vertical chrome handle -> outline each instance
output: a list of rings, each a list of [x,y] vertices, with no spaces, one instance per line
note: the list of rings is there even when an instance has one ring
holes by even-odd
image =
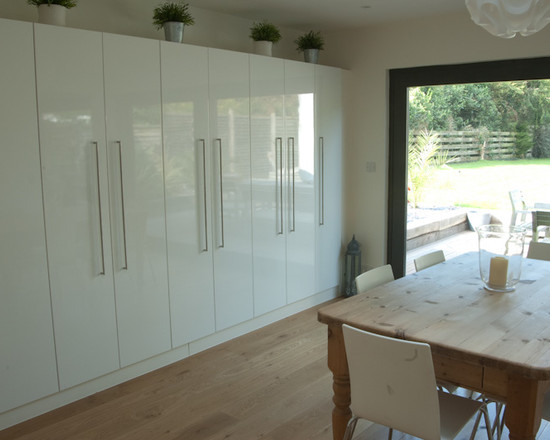
[[[217,247],[224,248],[224,216],[223,193],[223,178],[222,155],[222,140],[218,137],[215,142],[218,142],[219,154],[219,186],[220,208],[220,216],[221,244]]]
[[[207,199],[206,176],[206,147],[204,138],[199,140],[202,144],[202,150],[203,172],[203,195],[204,201],[203,199],[204,211],[204,229],[205,245],[202,251],[204,252],[208,252],[208,232],[207,209]]]
[[[127,244],[126,235],[125,207],[124,196],[123,173],[123,167],[122,148],[121,141],[119,140],[114,142],[118,145],[119,159],[120,187],[121,197],[121,211],[122,223],[123,239],[124,261],[124,266],[120,269],[125,270],[129,269],[128,268]]]
[[[99,225],[100,240],[101,258],[101,270],[98,275],[105,275],[105,266],[104,245],[104,241],[102,219],[102,209],[101,194],[99,162],[99,146],[97,141],[92,141],[92,143],[95,147],[96,168],[97,188],[98,205]]]
[[[324,180],[325,176],[324,169],[324,136],[319,138],[320,168],[320,189],[319,187],[320,193],[319,198],[320,202],[319,207],[320,211],[319,212],[319,225],[322,226],[324,225],[325,212],[324,207]]]
[[[290,162],[291,166],[291,188],[292,210],[292,225],[289,232],[295,232],[295,141],[294,137],[289,137],[287,143],[289,147],[289,154],[291,154],[291,158]]]
[[[278,204],[280,216],[279,221],[280,222],[279,227],[277,231],[277,235],[283,235],[284,231],[284,227],[283,226],[284,222],[283,199],[283,145],[282,147],[283,140],[280,136],[275,139],[276,155],[276,184],[278,187]],[[278,162],[278,169],[277,166],[277,160]],[[277,149],[279,150],[277,153]]]

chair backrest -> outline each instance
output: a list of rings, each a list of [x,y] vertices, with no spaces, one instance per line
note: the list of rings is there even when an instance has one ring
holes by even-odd
[[[414,261],[415,267],[417,272],[424,269],[434,265],[445,261],[445,256],[443,250],[437,250],[416,258]]]
[[[539,242],[531,241],[528,249],[527,258],[537,259],[541,260],[550,261],[550,243],[546,242]]]
[[[523,194],[521,190],[511,190],[510,192],[509,190],[509,195],[512,206],[512,210],[515,211],[519,211],[527,209],[527,207]]]
[[[509,190],[509,195],[512,207],[512,213],[510,223],[513,227],[517,224],[518,220],[518,214],[520,218],[519,221],[522,223],[526,221],[527,211],[527,205],[524,198],[523,194],[521,190]]]
[[[385,265],[367,271],[357,276],[355,280],[356,284],[357,292],[362,293],[370,289],[386,283],[395,279],[392,268],[390,264]]]
[[[431,440],[440,439],[440,416],[438,395],[430,345],[386,337],[363,331],[343,324],[344,339],[350,377],[351,395],[351,408],[354,415],[423,439]]]

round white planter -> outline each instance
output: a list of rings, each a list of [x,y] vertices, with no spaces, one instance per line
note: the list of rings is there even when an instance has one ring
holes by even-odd
[[[254,53],[259,55],[272,56],[272,50],[273,42],[269,41],[254,41]]]
[[[183,42],[184,28],[184,22],[167,22],[163,24],[165,35],[166,41],[169,41],[181,43]]]
[[[65,26],[66,20],[66,13],[67,9],[63,6],[55,4],[47,5],[49,4],[43,4],[38,6],[39,23],[55,25],[61,26]]]

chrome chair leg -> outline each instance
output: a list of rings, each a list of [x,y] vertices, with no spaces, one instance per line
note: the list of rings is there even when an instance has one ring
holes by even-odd
[[[349,420],[342,440],[351,440],[357,424],[359,418],[354,416]]]

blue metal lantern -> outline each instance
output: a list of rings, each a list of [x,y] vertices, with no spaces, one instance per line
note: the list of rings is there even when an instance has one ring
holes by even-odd
[[[355,238],[354,234],[352,239],[347,246],[345,257],[344,279],[345,291],[345,296],[347,297],[352,296],[357,294],[357,290],[355,282],[355,278],[361,273],[361,245]]]

